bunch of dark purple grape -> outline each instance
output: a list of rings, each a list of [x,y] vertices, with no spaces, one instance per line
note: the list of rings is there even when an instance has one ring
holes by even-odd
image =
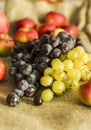
[[[68,35],[64,32],[60,32],[57,36],[45,34],[40,37],[40,39],[37,39],[29,42],[24,45],[21,46],[17,45],[15,46],[13,51],[11,55],[12,66],[9,71],[9,73],[13,78],[16,84],[16,88],[7,96],[7,102],[9,106],[16,106],[18,105],[20,100],[23,96],[30,97],[34,97],[34,103],[35,105],[39,105],[43,102],[39,94],[38,93],[41,89],[41,87],[39,83],[40,78],[43,74],[44,69],[50,65],[51,60],[58,57],[62,54],[66,53],[67,52],[71,49],[78,45],[83,45],[81,40],[79,38],[77,39],[70,35]]]

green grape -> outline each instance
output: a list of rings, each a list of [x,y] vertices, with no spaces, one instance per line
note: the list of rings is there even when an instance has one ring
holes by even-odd
[[[70,68],[68,72],[67,73],[68,77],[72,80],[78,80],[78,82],[81,78],[81,74],[80,70],[73,68],[71,70]]]
[[[85,52],[84,48],[82,46],[78,46],[73,49],[75,50],[80,54]]]
[[[54,79],[60,81],[65,80],[67,78],[67,74],[63,71],[59,70],[54,70],[53,75]]]
[[[85,65],[80,69],[81,75],[81,79],[84,81],[90,80],[91,78],[91,72],[88,67],[89,66]]]
[[[63,60],[67,59],[67,54],[61,54],[59,58],[61,61],[65,61]]]
[[[57,59],[54,59],[51,61],[51,65],[55,71],[55,69],[59,70],[57,69],[64,70],[64,66],[62,62],[61,63],[60,59],[56,58]]]
[[[74,89],[78,89],[80,85],[80,84],[78,80],[73,80],[71,84],[71,88]]]
[[[78,69],[82,68],[82,67],[84,64],[82,60],[76,59],[74,61],[74,68]]]
[[[60,81],[54,81],[52,85],[52,89],[55,94],[60,95],[64,92],[66,88],[65,89],[65,85],[64,82]]]
[[[40,84],[45,87],[48,87],[52,85],[53,79],[52,77],[47,75],[48,76],[42,76],[40,79]]]
[[[51,76],[53,75],[53,68],[51,67],[47,67],[44,71],[44,76],[48,75]]]
[[[74,64],[73,64],[72,60],[66,59],[68,60],[64,60],[63,62],[64,66],[64,71],[68,71],[68,70],[73,68]]]
[[[41,93],[41,97],[43,101],[47,102],[52,100],[54,96],[54,94],[52,90],[48,88],[48,89],[43,90]]]
[[[79,55],[77,51],[73,49],[71,50],[67,53],[67,58],[73,61],[77,58],[78,58],[78,54]]]
[[[87,53],[85,52],[83,53],[81,53],[78,57],[79,60],[83,61],[84,65],[85,64],[88,62],[89,58]]]
[[[68,79],[64,81],[66,89],[72,88],[71,87],[72,80],[70,79]]]

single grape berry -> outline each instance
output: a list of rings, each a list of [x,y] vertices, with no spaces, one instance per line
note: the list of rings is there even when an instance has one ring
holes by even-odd
[[[26,90],[27,89],[29,85],[27,81],[23,79],[24,80],[19,81],[17,84],[17,88],[21,89],[22,90]]]
[[[47,56],[43,55],[44,56],[40,56],[39,61],[39,63],[45,63],[49,64],[49,63],[51,59]]]
[[[41,44],[49,43],[48,42],[48,41],[50,37],[50,35],[46,34],[42,35],[41,34],[40,40]]]
[[[60,38],[61,42],[64,42],[68,40],[68,36],[66,32],[62,31],[64,32],[59,32],[57,36]]]
[[[61,50],[59,48],[55,48],[51,51],[50,56],[51,59],[59,57],[61,53]]]
[[[26,81],[27,80],[29,84],[34,84],[37,80],[36,75],[32,73],[26,77]]]
[[[21,73],[17,73],[14,77],[14,80],[16,83],[25,78],[26,77],[22,74]]]
[[[51,35],[48,41],[48,43],[54,47],[57,47],[60,43],[60,38],[58,37],[59,36]]]
[[[34,98],[34,102],[33,100],[34,104],[34,105],[38,106],[42,104],[43,102],[43,101],[40,95],[36,95]]]
[[[31,83],[25,91],[24,90],[24,95],[27,97],[33,97],[35,95],[37,88],[32,84]]]
[[[43,44],[41,47],[41,52],[40,50],[41,55],[49,55],[50,51],[51,53],[52,47],[50,44]]]
[[[29,64],[27,63],[23,65],[20,69],[21,73],[25,75],[29,75],[32,71],[32,66]]]
[[[17,88],[16,88],[12,91],[15,93],[20,97],[23,97],[24,95],[24,91]]]
[[[8,105],[12,107],[14,107],[18,105],[20,100],[19,96],[15,93],[13,92],[12,92],[7,96],[6,100]]]

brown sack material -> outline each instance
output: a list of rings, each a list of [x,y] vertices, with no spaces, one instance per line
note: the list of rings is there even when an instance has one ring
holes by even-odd
[[[51,102],[45,103],[45,102],[40,106],[34,106],[32,100],[33,102],[33,99],[24,97],[20,102],[18,106],[14,108],[7,106],[6,99],[7,95],[14,89],[15,85],[13,80],[10,76],[8,72],[11,65],[11,61],[9,56],[7,57],[0,57],[0,60],[3,60],[7,68],[7,72],[5,78],[3,82],[0,82],[0,130],[91,130],[91,108],[84,105],[80,102],[78,95],[78,91],[76,90],[68,90],[61,96],[55,96],[55,97]],[[69,21],[76,22],[78,26],[79,22],[80,21],[76,20],[82,8],[81,4],[78,2],[82,0],[74,0],[74,2],[71,1],[73,0],[66,0],[66,1],[62,3],[50,4],[46,3],[43,1],[34,0],[34,3],[31,2],[31,0],[6,0],[6,6],[4,11],[5,11],[8,17],[10,22],[12,23],[20,19],[25,17],[29,17],[36,21],[36,23],[39,23],[39,20],[42,15],[42,18],[44,14],[49,11],[52,10],[62,13],[67,17]],[[80,31],[80,36],[83,40],[85,45],[88,52],[91,52],[91,43],[88,36],[83,30]],[[86,20],[86,18],[83,14],[84,20]],[[86,23],[86,21],[84,25],[83,27],[85,27]],[[84,12],[88,12],[88,10],[86,6],[87,11]],[[13,36],[13,30],[11,33],[12,33]],[[89,2],[88,0],[85,1]],[[79,10],[79,13],[75,13],[78,12]],[[82,20],[82,19],[83,18],[79,19]],[[13,27],[12,30],[14,29]]]
[[[87,20],[86,31],[88,34],[91,40],[91,0],[89,0],[88,7],[87,16]]]
[[[79,11],[78,18],[78,26],[79,30],[83,30],[86,24],[86,16],[88,5],[88,0],[85,0],[82,5]]]

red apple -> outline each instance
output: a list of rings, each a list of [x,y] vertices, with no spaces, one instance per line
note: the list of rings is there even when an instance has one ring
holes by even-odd
[[[6,73],[6,67],[3,61],[0,60],[0,80],[1,82],[4,78]]]
[[[10,25],[8,20],[6,16],[3,12],[0,12],[0,33],[7,33],[9,31]]]
[[[38,34],[36,30],[35,29],[25,28],[21,28],[17,30],[15,34],[15,40],[20,42],[25,43],[28,41],[30,41],[38,38]]]
[[[28,18],[23,18],[25,19],[22,19],[18,21],[17,21],[16,25],[18,29],[21,28],[34,28],[35,24],[35,23],[32,19]]]
[[[9,54],[12,50],[14,46],[14,41],[12,37],[7,34],[0,34],[0,56],[5,56]]]
[[[51,11],[50,12],[46,14],[45,18],[45,22],[49,24],[53,24],[58,27],[62,26],[67,24],[67,19],[63,14]]]
[[[79,36],[79,31],[77,26],[75,25],[69,25],[61,27],[64,29],[67,34],[72,35],[76,38]]]
[[[39,34],[39,36],[43,35],[44,34],[49,34],[55,30],[56,28],[56,26],[52,24],[49,24],[46,23],[39,25],[37,29],[37,30]]]
[[[80,100],[86,105],[89,106],[91,106],[91,81],[89,81],[85,83],[81,85],[80,85],[78,93],[79,95]]]

